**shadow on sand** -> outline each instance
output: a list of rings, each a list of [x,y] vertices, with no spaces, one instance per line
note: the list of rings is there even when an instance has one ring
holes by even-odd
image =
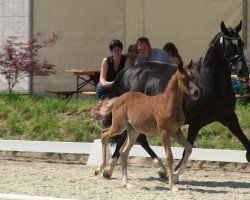
[[[194,180],[196,181],[181,181],[176,185],[185,185],[189,188],[183,188],[179,187],[179,190],[182,191],[189,189],[188,190],[197,192],[202,193],[208,193],[221,194],[225,194],[229,192],[227,191],[220,190],[220,191],[212,189],[213,188],[219,188],[217,187],[226,188],[230,188],[235,189],[239,188],[244,189],[249,189],[250,187],[250,182],[246,182],[228,181],[220,181],[222,182],[216,181],[198,181]],[[160,178],[153,177],[149,177],[147,178],[143,178],[139,180],[145,181],[149,181],[149,182],[153,181],[157,181],[162,183],[166,183],[166,187],[162,186],[164,187],[158,186],[154,188],[154,189],[158,191],[167,190],[165,189],[169,190],[168,185],[168,181]],[[142,189],[148,190],[152,190],[152,188],[148,187],[143,187]]]

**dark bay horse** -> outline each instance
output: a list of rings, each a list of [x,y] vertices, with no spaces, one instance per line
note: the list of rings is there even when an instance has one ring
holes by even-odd
[[[195,100],[184,94],[183,104],[183,108],[186,120],[185,124],[189,124],[187,140],[193,145],[200,129],[204,126],[213,122],[218,121],[228,128],[240,141],[247,151],[246,156],[247,161],[250,162],[250,141],[243,132],[239,124],[238,119],[235,113],[235,103],[236,105],[235,95],[231,83],[231,72],[234,70],[239,77],[245,77],[249,72],[243,53],[243,43],[239,34],[242,26],[242,21],[234,28],[227,28],[223,22],[221,22],[221,32],[216,35],[209,44],[205,57],[201,58],[196,62],[194,62],[191,71],[200,90],[200,96],[199,100]],[[155,95],[161,93],[165,88],[170,78],[176,72],[176,66],[168,64],[150,62],[148,63],[140,64],[123,71],[116,79],[111,92],[110,97],[119,96],[124,93],[130,91],[136,91],[144,93],[148,95]],[[145,135],[141,134],[137,140],[153,159],[160,160],[149,146]],[[119,150],[126,139],[126,132],[118,138],[117,146],[111,161],[119,159]],[[177,166],[176,170],[181,166],[182,159]],[[110,171],[108,177],[112,175],[113,165]],[[183,156],[186,154],[184,150]]]

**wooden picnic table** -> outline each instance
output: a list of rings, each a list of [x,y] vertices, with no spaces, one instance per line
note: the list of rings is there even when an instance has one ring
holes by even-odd
[[[95,88],[98,82],[99,82],[100,72],[99,70],[81,69],[66,69],[68,70],[64,70],[64,72],[71,73],[76,76],[76,94],[78,99],[78,93],[82,91],[84,91],[85,88],[84,87],[88,85],[91,85],[95,87],[91,90],[95,91]],[[87,91],[90,91],[88,88]]]

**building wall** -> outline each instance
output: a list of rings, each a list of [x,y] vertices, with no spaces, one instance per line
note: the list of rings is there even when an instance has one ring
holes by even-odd
[[[42,93],[47,89],[75,89],[76,78],[71,74],[62,71],[66,69],[99,69],[102,58],[109,55],[108,44],[113,39],[120,39],[125,45],[125,51],[129,44],[135,43],[138,37],[143,36],[149,37],[152,47],[162,48],[166,42],[172,41],[176,44],[186,64],[191,59],[195,60],[204,55],[208,45],[212,39],[220,30],[220,22],[224,20],[227,26],[236,26],[243,17],[243,0],[191,0],[187,1],[181,0],[119,0],[49,0],[34,0],[33,15],[33,32],[41,32],[50,33],[54,31],[61,31],[61,40],[52,48],[40,54],[41,58],[46,59],[57,65],[57,74],[47,77],[34,77],[34,89],[35,93]]]
[[[42,93],[47,89],[55,90],[60,89],[65,89],[74,90],[75,88],[76,78],[70,73],[63,72],[63,70],[75,68],[78,69],[98,69],[101,62],[101,59],[109,54],[108,46],[111,40],[116,38],[124,42],[125,35],[124,18],[124,0],[52,0],[54,1],[48,0],[34,0],[33,7],[33,33],[40,32],[50,34],[53,32],[59,33],[61,38],[56,44],[56,45],[47,49],[40,54],[40,58],[48,60],[48,62],[55,64],[57,73],[48,77],[34,77],[34,93]]]
[[[108,47],[109,44],[112,39],[120,39],[124,44],[125,48],[124,53],[128,46],[136,41],[138,37],[145,36],[149,38],[153,47],[162,48],[166,42],[172,41],[176,44],[186,64],[191,59],[195,60],[204,55],[208,45],[212,39],[220,30],[220,25],[221,21],[225,21],[226,25],[234,27],[243,17],[243,5],[247,6],[247,10],[249,10],[250,6],[247,0],[176,0],[104,0],[30,0],[33,4],[32,11],[32,33],[40,32],[45,33],[49,36],[52,32],[56,32],[60,34],[61,38],[55,46],[43,50],[39,55],[39,59],[47,61],[56,65],[57,74],[46,77],[34,77],[33,82],[33,87],[34,93],[41,94],[45,94],[44,91],[50,89],[75,89],[76,78],[71,74],[63,72],[66,69],[99,69],[101,60],[110,53]],[[27,38],[28,34],[29,26],[28,8],[29,0],[4,0],[0,0],[0,43],[9,35],[17,35],[21,38]],[[249,24],[248,24],[246,36],[247,40],[246,46],[249,46],[250,36]],[[28,86],[28,80],[22,84],[21,90],[27,90]],[[248,11],[246,18],[249,19],[250,15]]]
[[[27,41],[29,32],[29,19],[28,14],[29,0],[0,0],[0,44],[1,48],[4,43],[4,42],[8,37],[9,36],[17,36],[23,41]],[[15,91],[26,92],[28,91],[28,78],[23,79],[20,83],[16,85],[15,90]],[[2,76],[0,76],[0,90],[7,90],[7,84],[5,78]]]

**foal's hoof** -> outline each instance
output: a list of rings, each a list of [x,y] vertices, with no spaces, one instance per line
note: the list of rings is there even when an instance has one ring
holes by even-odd
[[[100,166],[95,169],[94,175],[96,176],[100,174],[103,170],[105,167],[105,165],[101,164]]]
[[[164,179],[168,179],[167,173],[163,171],[159,170],[158,169],[158,174],[160,178]]]
[[[111,174],[109,174],[108,170],[104,170],[103,175],[104,178],[110,179],[111,178]]]
[[[172,186],[171,191],[173,192],[177,192],[179,190],[176,186]]]
[[[250,152],[248,150],[246,153],[246,158],[249,163],[250,163]]]
[[[95,170],[94,175],[97,176],[99,174],[97,170]]]
[[[101,168],[96,168],[98,169],[95,169],[94,175],[96,176],[100,174],[102,170],[99,169]]]
[[[173,177],[173,181],[175,184],[179,183],[179,175],[174,175]]]

